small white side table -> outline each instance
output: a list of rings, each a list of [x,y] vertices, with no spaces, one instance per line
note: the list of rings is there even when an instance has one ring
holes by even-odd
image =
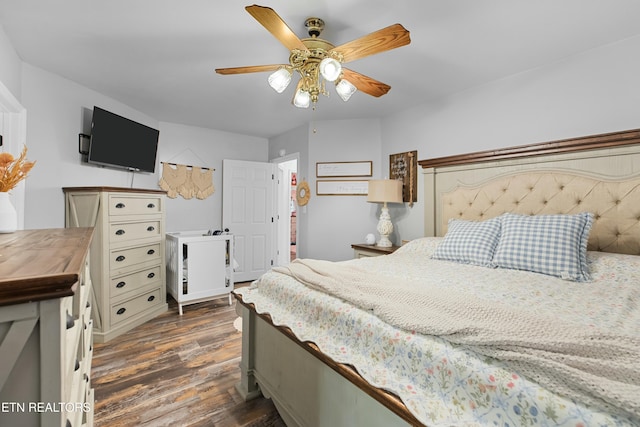
[[[193,304],[226,296],[229,300],[229,305],[233,304],[231,292],[234,288],[233,273],[233,235],[229,234],[213,235],[207,235],[207,230],[199,231],[175,232],[166,234],[167,278],[168,291],[178,304],[179,314],[183,315],[183,305]]]

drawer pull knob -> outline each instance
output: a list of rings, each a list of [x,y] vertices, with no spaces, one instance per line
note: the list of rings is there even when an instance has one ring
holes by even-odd
[[[154,207],[155,209],[155,204],[153,203],[149,203],[147,206],[147,208],[153,209]]]
[[[126,310],[126,308],[122,307],[124,308],[121,308],[117,310],[117,314],[120,315],[124,314]]]
[[[147,275],[148,278],[152,278],[155,277],[155,273],[152,272]]]
[[[87,301],[86,306],[86,308],[89,308],[91,306],[89,301]]]
[[[122,281],[120,282],[115,286],[118,288],[123,288],[126,284],[126,282]]]
[[[66,315],[66,329],[70,329],[74,327],[75,321],[74,317],[67,312]]]
[[[125,256],[121,255],[117,257],[116,260],[117,262],[121,262],[125,260]]]
[[[153,255],[155,252],[155,250],[151,249],[149,250],[148,250],[147,254],[149,255]]]
[[[76,357],[74,371],[77,371],[80,367],[80,363],[78,359]]]
[[[118,235],[123,235],[125,234],[125,230],[121,229],[117,230],[115,234]]]
[[[152,295],[148,297],[148,302],[150,302],[154,300],[155,298],[156,297]]]
[[[151,232],[155,231],[155,227],[153,226],[149,226],[148,228],[147,226],[147,231]]]
[[[120,209],[125,208],[125,204],[123,203],[118,203],[114,206],[118,209]]]

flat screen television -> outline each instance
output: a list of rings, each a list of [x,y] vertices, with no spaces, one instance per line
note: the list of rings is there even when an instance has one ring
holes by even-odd
[[[105,110],[94,105],[89,148],[87,160],[89,163],[135,171],[151,172],[155,171],[157,149],[159,134],[159,130],[155,129]]]

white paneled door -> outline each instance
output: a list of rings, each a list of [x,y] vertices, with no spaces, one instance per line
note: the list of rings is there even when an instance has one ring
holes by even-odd
[[[227,228],[234,235],[235,243],[235,251],[234,258],[238,264],[234,273],[234,282],[240,282],[255,280],[271,268],[275,261],[275,233],[276,225],[275,221],[276,203],[276,165],[272,163],[265,163],[224,159],[223,164],[223,208],[222,219],[223,229]]]

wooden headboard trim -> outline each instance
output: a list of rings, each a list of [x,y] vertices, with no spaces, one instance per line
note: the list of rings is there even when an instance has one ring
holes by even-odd
[[[429,159],[418,162],[422,168],[429,168],[456,165],[461,165],[505,159],[511,159],[550,154],[564,153],[594,149],[609,148],[640,143],[640,129],[630,130],[559,140],[549,142],[537,143],[493,150],[489,150],[470,153]]]

